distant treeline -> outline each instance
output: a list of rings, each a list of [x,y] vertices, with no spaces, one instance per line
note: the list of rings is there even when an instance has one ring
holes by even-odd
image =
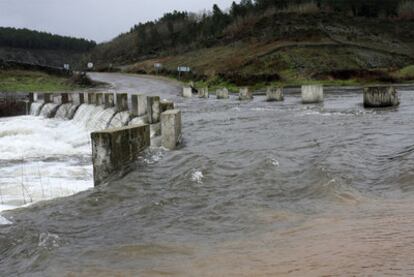
[[[244,28],[249,27],[248,23],[254,24],[262,17],[282,13],[300,13],[304,14],[317,13],[337,13],[361,17],[377,17],[397,19],[414,19],[414,1],[404,0],[242,0],[238,3],[234,2],[228,10],[223,10],[215,4],[212,10],[197,14],[193,13],[176,11],[166,14],[158,20],[136,25],[127,33],[121,35],[114,40],[120,42],[124,38],[130,41],[132,33],[135,47],[125,54],[132,58],[155,54],[165,50],[185,51],[190,48],[209,47],[230,33],[237,32],[237,28]],[[113,53],[119,51],[114,47],[109,44],[101,49],[102,56],[111,57]]]
[[[8,47],[30,49],[59,50],[68,50],[82,52],[90,50],[96,46],[96,42],[87,40],[70,37],[55,35],[49,33],[29,30],[27,29],[20,29],[4,27],[0,27],[0,47]]]

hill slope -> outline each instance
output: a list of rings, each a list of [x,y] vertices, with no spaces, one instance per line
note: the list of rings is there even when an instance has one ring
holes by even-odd
[[[49,33],[34,31],[26,29],[6,28],[0,27],[0,60],[12,60],[27,63],[37,64],[62,67],[65,64],[70,64],[76,66],[84,55],[96,46],[95,42],[82,39],[49,34]]]
[[[208,46],[195,35],[187,44],[164,46],[147,53],[140,53],[139,48],[140,33],[136,31],[121,35],[111,42],[99,46],[93,51],[92,59],[102,66],[111,63],[118,65],[128,65],[127,71],[155,73],[154,63],[163,63],[163,74],[176,75],[176,66],[190,66],[193,71],[191,77],[198,79],[220,78],[241,85],[248,85],[256,83],[283,80],[287,82],[317,79],[349,79],[357,77],[388,81],[392,81],[392,75],[388,72],[414,64],[414,21],[351,16],[343,14],[317,11],[306,13],[274,13],[251,17],[247,16],[229,25],[209,41]]]

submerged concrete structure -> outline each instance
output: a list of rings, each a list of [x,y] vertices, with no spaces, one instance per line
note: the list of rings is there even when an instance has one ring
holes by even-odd
[[[182,96],[186,98],[191,98],[193,94],[193,90],[192,87],[183,87]]]
[[[239,100],[243,101],[247,100],[251,100],[253,99],[253,95],[251,91],[247,88],[240,88],[239,95]]]
[[[324,101],[324,93],[323,86],[321,85],[305,85],[301,87],[302,95],[302,103],[306,104],[319,103]]]
[[[277,102],[284,101],[284,93],[282,88],[268,88],[266,92],[266,101],[269,102]]]
[[[209,92],[208,88],[202,88],[198,90],[198,97],[201,98],[209,98]]]
[[[219,99],[229,99],[229,91],[225,88],[221,88],[223,89],[218,89],[216,92],[216,98]]]
[[[181,133],[181,111],[177,109],[169,110],[161,114],[161,145],[167,149],[174,150],[180,142],[182,134]]]
[[[105,180],[115,172],[121,169],[129,163],[135,160],[140,152],[150,146],[150,129],[149,125],[142,125],[111,129],[91,133],[92,145],[92,155],[94,178],[94,182],[95,186],[102,184]]]
[[[372,86],[364,88],[363,99],[364,107],[380,108],[381,107],[391,107],[400,105],[400,102],[398,93],[394,87],[386,86]]]

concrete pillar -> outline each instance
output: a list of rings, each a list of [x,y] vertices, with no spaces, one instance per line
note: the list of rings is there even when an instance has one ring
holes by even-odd
[[[112,93],[105,93],[104,96],[104,104],[105,108],[109,108],[114,107],[115,104],[113,103],[115,102],[114,99],[114,94]]]
[[[203,88],[199,89],[198,93],[198,97],[201,98],[209,98],[209,92],[208,88]]]
[[[217,99],[229,99],[229,93],[227,89],[225,88],[221,89],[220,89],[216,91],[216,95]]]
[[[53,95],[48,93],[44,93],[43,95],[43,99],[44,103],[52,103],[53,99]]]
[[[35,103],[36,102],[39,100],[38,93],[33,93],[33,97]]]
[[[96,98],[94,93],[87,93],[87,104],[91,105],[95,105],[96,103]]]
[[[29,93],[28,95],[28,99],[29,103],[31,103],[35,102],[35,94],[33,93]]]
[[[324,98],[324,94],[323,87],[322,85],[305,85],[301,87],[302,93],[302,103],[306,104],[317,103],[323,102]]]
[[[363,99],[365,107],[386,107],[399,106],[400,102],[398,93],[394,87],[380,86],[373,86],[371,87],[364,88],[364,92]]]
[[[252,92],[250,92],[248,88],[241,88],[239,92],[239,100],[252,100],[253,98]]]
[[[131,111],[133,115],[134,116],[141,117],[147,114],[147,96],[143,95],[131,95]]]
[[[92,155],[94,178],[94,182],[95,186],[102,184],[107,178],[117,171],[122,170],[123,167],[137,158],[139,153],[150,146],[150,129],[149,125],[142,125],[111,129],[91,133],[92,145]]]
[[[67,93],[62,93],[61,96],[61,104],[66,104],[70,102],[69,98],[69,94]]]
[[[104,105],[104,100],[103,93],[96,93],[95,96],[95,102],[96,100],[95,104],[98,106],[100,106]]]
[[[148,120],[150,124],[154,124],[160,122],[160,97],[158,96],[148,96],[147,99],[147,104]]]
[[[161,114],[161,131],[162,135],[161,142],[162,146],[170,150],[174,150],[179,143],[180,143],[182,134],[181,133],[181,111],[177,109],[169,110]]]
[[[170,110],[174,109],[174,102],[164,99],[165,100],[161,100],[160,105],[160,113],[162,113],[168,110]]]
[[[268,88],[266,94],[266,101],[270,102],[275,101],[284,101],[284,96],[283,89],[281,88]]]
[[[116,108],[118,112],[127,111],[128,111],[128,94],[124,93],[120,93],[122,94],[116,94]]]
[[[190,87],[183,87],[182,96],[186,98],[191,98],[192,96],[192,88]]]
[[[84,104],[85,102],[85,98],[84,93],[80,93],[78,94],[79,104]]]

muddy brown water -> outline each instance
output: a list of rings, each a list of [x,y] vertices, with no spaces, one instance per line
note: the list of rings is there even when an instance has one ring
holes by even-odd
[[[284,103],[266,103],[264,97],[256,97],[253,101],[239,102],[235,97],[229,100],[183,99],[174,96],[179,90],[166,84],[165,91],[183,112],[184,143],[177,151],[169,152],[155,148],[145,153],[122,175],[114,175],[107,185],[69,197],[36,204],[28,208],[3,213],[14,224],[0,227],[0,273],[5,276],[268,276],[408,275],[414,274],[414,203],[414,122],[414,93],[409,90],[400,91],[402,105],[397,108],[375,110],[362,108],[362,94],[338,90],[328,93],[324,105],[302,105],[298,94],[288,94]],[[127,75],[121,82],[127,85],[115,89],[133,90],[139,81]],[[100,80],[109,80],[105,75],[97,75]]]

